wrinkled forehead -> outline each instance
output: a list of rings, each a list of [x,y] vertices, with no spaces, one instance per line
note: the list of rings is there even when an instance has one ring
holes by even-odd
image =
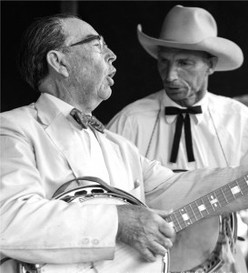
[[[66,39],[65,43],[68,45],[79,41],[85,38],[86,36],[91,35],[98,35],[98,34],[94,28],[91,25],[84,21],[76,18],[70,18],[63,20],[62,24],[64,32],[67,38]]]

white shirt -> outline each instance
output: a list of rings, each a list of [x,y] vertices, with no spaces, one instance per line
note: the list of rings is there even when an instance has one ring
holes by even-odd
[[[201,105],[203,113],[195,115],[190,115],[191,121],[191,129],[195,162],[188,162],[185,142],[184,131],[183,129],[179,147],[178,157],[176,163],[170,163],[170,158],[176,122],[176,116],[165,116],[164,109],[167,106],[172,106],[179,107],[176,103],[169,99],[164,90],[162,90],[139,100],[127,106],[110,121],[108,128],[132,141],[139,149],[141,153],[150,159],[155,159],[160,161],[163,165],[173,169],[184,169],[189,170],[207,167],[216,167],[237,166],[248,153],[248,108],[242,104],[230,98],[215,95],[208,92],[206,96],[196,105]]]

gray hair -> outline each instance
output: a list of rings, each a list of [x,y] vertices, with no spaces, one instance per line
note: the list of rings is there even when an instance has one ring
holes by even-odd
[[[21,75],[33,89],[38,90],[41,80],[45,78],[48,74],[48,65],[46,59],[47,53],[51,50],[59,49],[63,49],[64,43],[66,38],[62,28],[62,20],[70,18],[78,18],[77,16],[69,14],[56,14],[58,15],[49,16],[36,19],[28,28],[24,34],[20,48],[19,57],[19,69]]]

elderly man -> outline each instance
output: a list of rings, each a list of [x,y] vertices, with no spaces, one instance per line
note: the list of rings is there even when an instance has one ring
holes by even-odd
[[[142,154],[152,160],[159,160],[162,164],[176,171],[182,171],[210,167],[238,166],[248,152],[248,108],[233,99],[212,94],[208,90],[208,78],[216,71],[224,71],[236,69],[242,65],[243,55],[239,46],[229,40],[217,36],[217,25],[211,14],[202,8],[188,7],[177,5],[170,10],[165,19],[158,39],[150,37],[142,32],[141,26],[138,26],[138,39],[145,50],[157,60],[158,70],[163,83],[164,89],[130,104],[117,114],[109,123],[108,129],[121,135],[133,142]],[[209,221],[204,226],[194,227],[181,237],[179,245],[185,245],[185,252],[180,254],[188,260],[175,259],[175,264],[170,264],[178,270],[178,264],[183,263],[179,270],[196,270],[200,268],[205,268],[205,264],[199,262],[200,258],[193,262],[193,257],[205,252],[205,259],[210,262],[217,258],[223,261],[222,271],[227,272],[235,272],[235,268],[230,271],[230,264],[233,264],[235,249],[231,250],[227,249],[227,241],[236,239],[226,233],[226,225],[236,233],[236,217],[232,215],[231,225],[226,223],[226,217],[215,219],[220,222],[216,227],[215,232],[206,232],[213,223]],[[215,238],[216,248],[205,250],[205,235],[210,239]],[[242,255],[238,255],[242,261],[236,262],[237,269],[242,263],[243,271],[236,269],[237,272],[246,272]],[[196,253],[192,253],[189,249],[195,249]],[[191,262],[183,267],[187,261]]]
[[[21,49],[20,68],[25,79],[33,88],[41,93],[37,102],[1,114],[1,236],[1,273],[17,272],[16,261],[20,262],[20,272],[88,272],[121,272],[162,272],[167,272],[169,263],[167,249],[171,247],[175,236],[175,232],[205,217],[236,211],[248,206],[248,179],[247,158],[238,168],[193,171],[181,174],[176,174],[156,161],[151,161],[140,155],[137,148],[124,138],[104,129],[100,121],[92,116],[92,111],[103,101],[109,98],[113,83],[115,54],[108,48],[103,39],[92,26],[76,17],[65,15],[59,15],[39,19],[32,24],[25,35]],[[186,204],[191,204],[195,217],[187,210],[181,214]],[[166,211],[173,209],[169,216]]]

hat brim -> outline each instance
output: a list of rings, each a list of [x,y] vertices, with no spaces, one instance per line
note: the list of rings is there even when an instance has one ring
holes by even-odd
[[[153,57],[157,59],[158,48],[159,46],[166,47],[183,49],[190,50],[204,51],[209,53],[214,56],[218,57],[218,61],[215,70],[218,71],[224,71],[233,70],[239,68],[242,64],[244,59],[242,51],[238,45],[231,41],[224,38],[218,37],[210,37],[201,41],[197,43],[191,44],[181,43],[165,40],[154,38],[147,35],[142,32],[141,25],[138,25],[137,30],[138,39],[140,43],[147,52]]]

